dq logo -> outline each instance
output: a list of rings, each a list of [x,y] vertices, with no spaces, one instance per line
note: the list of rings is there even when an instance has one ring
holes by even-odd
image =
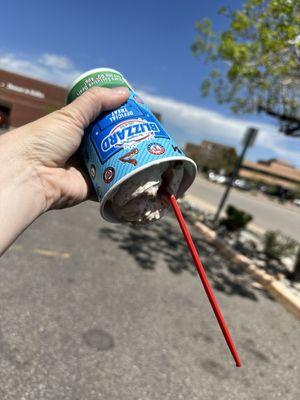
[[[151,115],[147,115],[150,120],[140,117],[128,119],[117,124],[111,129],[110,128],[102,130],[99,124],[94,123],[91,128],[90,133],[90,137],[94,147],[98,154],[101,163],[103,164],[115,154],[123,149],[131,149],[136,147],[144,141],[156,138],[162,138],[169,139],[168,134],[163,129],[158,122],[152,119]]]
[[[101,150],[104,152],[109,151],[111,148],[116,147],[130,148],[134,147],[138,143],[144,140],[149,139],[155,136],[155,132],[159,132],[159,129],[155,122],[148,122],[145,120],[139,118],[125,121],[119,124],[112,129],[108,136],[104,138],[101,144]]]

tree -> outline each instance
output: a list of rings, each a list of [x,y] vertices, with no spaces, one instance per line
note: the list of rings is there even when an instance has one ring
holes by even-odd
[[[203,158],[202,165],[215,172],[220,173],[223,169],[223,174],[224,172],[228,176],[232,174],[235,165],[236,165],[238,157],[234,148],[225,149],[227,148],[222,149],[222,148],[217,151],[213,153],[213,154],[209,159],[205,160],[204,156]]]
[[[204,140],[201,145],[196,145],[191,143],[187,143],[185,149],[185,153],[194,160],[198,167],[205,171],[211,170],[218,173],[223,169],[226,175],[230,175],[232,172],[237,162],[238,159],[235,148]]]
[[[205,60],[214,64],[215,68],[211,69],[210,76],[202,81],[201,89],[203,95],[208,95],[211,89],[215,94],[219,103],[229,103],[233,112],[265,112],[277,118],[280,124],[280,130],[289,135],[300,136],[300,0],[246,0],[241,10],[232,11],[225,7],[220,8],[219,13],[229,18],[230,24],[229,29],[220,33],[213,32],[211,21],[206,18],[196,24],[196,37],[192,47],[193,53],[197,56],[205,56]]]

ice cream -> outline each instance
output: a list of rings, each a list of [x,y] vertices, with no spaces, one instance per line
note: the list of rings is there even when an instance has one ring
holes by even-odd
[[[153,166],[137,174],[120,186],[118,190],[111,199],[111,208],[114,214],[121,220],[125,222],[130,222],[136,224],[145,224],[159,219],[166,214],[169,205],[165,195],[171,193],[176,196],[183,178],[184,170],[182,162],[172,161]]]

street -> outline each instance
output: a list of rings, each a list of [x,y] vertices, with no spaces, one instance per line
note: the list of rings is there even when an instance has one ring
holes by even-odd
[[[226,209],[226,204],[231,204],[253,215],[253,223],[265,230],[278,230],[287,235],[297,240],[300,240],[300,210],[293,206],[288,207],[277,203],[266,198],[260,194],[255,196],[249,192],[243,192],[236,189],[232,189],[225,205],[224,210]],[[197,178],[188,192],[189,193],[203,201],[203,207],[207,206],[211,211],[215,210],[225,190],[225,186],[207,181],[207,180],[199,176]]]
[[[170,216],[151,226],[140,228],[109,224],[100,219],[97,203],[89,202],[68,210],[50,212],[39,219],[26,231],[0,260],[0,291],[1,313],[0,338],[0,400],[175,400],[179,399],[198,400],[270,400],[277,399],[294,400],[299,398],[299,322],[251,281],[248,275],[225,260],[194,231],[193,236],[242,360],[243,368],[236,368],[219,329],[194,268],[175,220]]]

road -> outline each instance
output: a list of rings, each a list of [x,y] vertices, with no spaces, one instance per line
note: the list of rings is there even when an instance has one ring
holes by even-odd
[[[231,204],[248,212],[254,216],[253,223],[258,226],[266,230],[279,230],[297,240],[300,240],[300,210],[293,206],[284,206],[269,200],[260,194],[254,196],[248,192],[243,192],[236,189],[232,189],[229,197],[225,205],[225,209],[227,204]],[[210,182],[199,176],[189,190],[189,193],[203,201],[203,206],[206,206],[212,210],[216,208],[225,189],[225,186]]]
[[[97,203],[87,203],[72,209],[48,213],[35,222],[0,260],[0,400],[148,400],[250,400],[277,399],[294,400],[300,398],[299,379],[299,322],[263,291],[254,286],[248,276],[225,260],[195,232],[193,234],[224,314],[237,345],[243,364],[241,370],[235,367],[197,277],[174,219],[169,217],[149,227],[140,229],[104,223],[98,215]]]

